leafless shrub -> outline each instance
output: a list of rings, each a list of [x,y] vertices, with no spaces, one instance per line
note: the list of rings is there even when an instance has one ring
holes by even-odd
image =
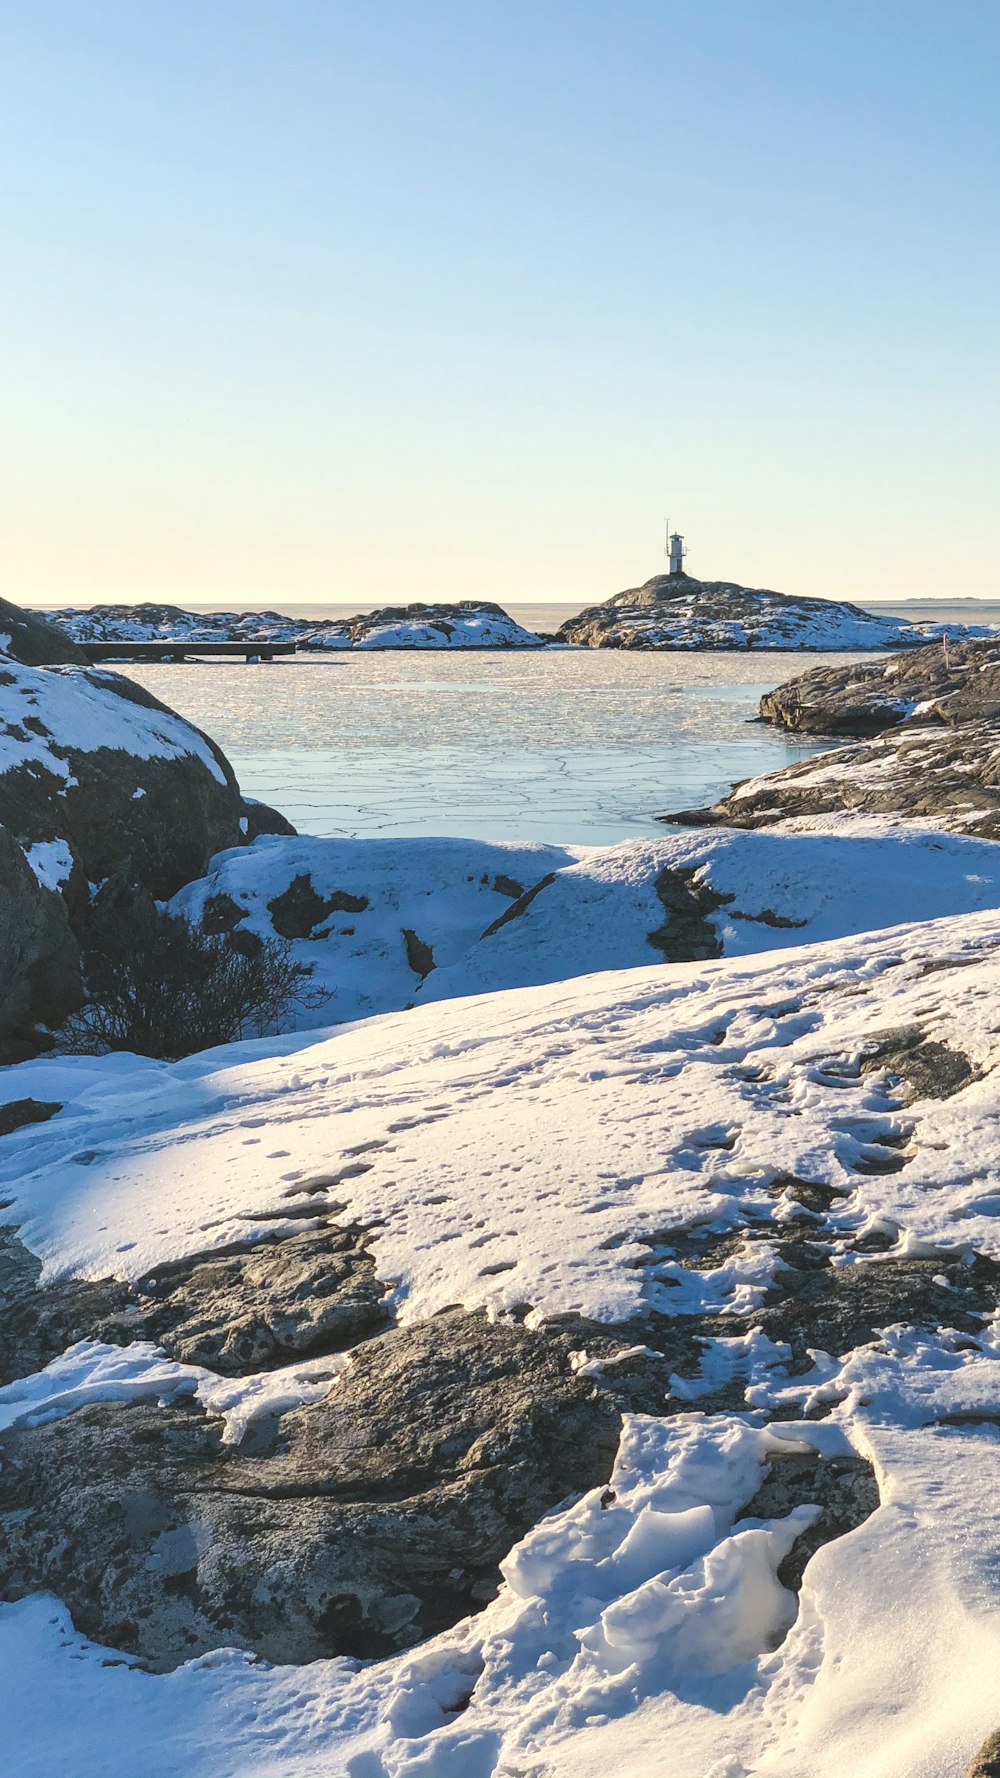
[[[216,1045],[282,1030],[296,1004],[316,1005],[326,997],[308,989],[309,970],[294,959],[290,945],[278,939],[261,939],[253,934],[212,935],[160,907],[147,896],[124,898],[118,894],[95,906],[88,923],[84,953],[88,1000],[68,1032],[70,1048],[92,1051],[126,1050],[170,1060]]]

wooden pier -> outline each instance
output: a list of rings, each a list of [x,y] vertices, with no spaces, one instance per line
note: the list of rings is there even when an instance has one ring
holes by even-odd
[[[83,642],[79,645],[90,662],[128,661],[143,662],[181,662],[192,658],[215,657],[242,658],[248,662],[273,660],[276,656],[293,656],[297,646],[295,641],[251,640],[235,641],[199,641],[191,638],[182,640],[116,641]]]

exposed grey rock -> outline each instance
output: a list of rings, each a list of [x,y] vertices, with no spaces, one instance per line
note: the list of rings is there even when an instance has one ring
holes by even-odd
[[[520,891],[509,907],[487,926],[481,935],[482,939],[487,939],[512,922],[521,918],[536,898],[557,879],[555,873],[551,872],[546,874],[528,889]]]
[[[767,826],[787,818],[832,813],[893,814],[906,818],[926,818],[954,831],[986,839],[1000,839],[1000,729],[995,722],[982,720],[958,726],[904,726],[866,743],[848,744],[803,760],[770,774],[742,782],[709,809],[676,811],[659,817],[663,821],[685,825]]]
[[[638,588],[628,589],[566,621],[558,632],[558,641],[591,646],[639,649],[680,649],[779,650],[783,649],[852,650],[882,649],[921,644],[925,639],[921,629],[898,619],[871,614],[847,602],[797,597],[722,581],[703,581],[683,573],[657,575]]]
[[[59,628],[41,616],[0,598],[0,660],[4,657],[32,666],[55,664],[85,664],[86,657],[81,649]]]
[[[431,945],[424,941],[413,929],[404,927],[402,931],[408,966],[422,980],[434,970],[435,966],[434,954]]]
[[[0,1230],[0,1382],[38,1371],[78,1339],[89,1339],[124,1345],[139,1339],[153,1340],[173,1357],[228,1375],[248,1374],[300,1358],[339,1351],[387,1326],[385,1295],[359,1229],[330,1224],[316,1200],[306,1197],[288,1216],[315,1213],[321,1226],[199,1255],[158,1268],[131,1286],[118,1279],[58,1279],[40,1287],[41,1264],[10,1228]]]
[[[666,915],[665,923],[648,934],[649,943],[669,962],[701,960],[721,956],[723,948],[722,941],[708,916],[735,898],[730,894],[723,894],[713,890],[708,882],[698,879],[698,867],[678,868],[667,867],[657,877],[655,888]]]
[[[34,1124],[48,1121],[62,1108],[60,1103],[41,1101],[28,1097],[0,1104],[0,1136],[11,1134],[17,1129]]]
[[[800,1505],[814,1504],[822,1508],[819,1516],[801,1533],[777,1569],[778,1580],[791,1591],[798,1593],[806,1564],[822,1545],[853,1530],[866,1521],[881,1503],[872,1464],[857,1454],[832,1457],[791,1453],[772,1456],[764,1479],[756,1495],[743,1509],[738,1518],[782,1518]]]
[[[271,1242],[254,1243],[220,1255],[208,1254],[167,1266],[147,1275],[132,1294],[143,1323],[144,1336],[158,1341],[173,1357],[233,1376],[289,1362],[293,1358],[340,1351],[388,1326],[384,1287],[377,1279],[373,1260],[357,1227],[330,1225],[324,1219],[323,1226]],[[298,1214],[313,1208],[307,1198]]]
[[[779,1262],[774,1283],[752,1320],[775,1342],[791,1347],[793,1373],[807,1367],[810,1347],[839,1357],[877,1337],[883,1329],[901,1322],[933,1331],[942,1327],[957,1328],[974,1336],[982,1330],[982,1313],[1000,1305],[1000,1265],[981,1256],[923,1259],[881,1257],[874,1243],[864,1243],[865,1264],[831,1265],[832,1248],[825,1237],[822,1215],[839,1194],[782,1175],[774,1181],[773,1192],[811,1212],[799,1225],[766,1223],[719,1231],[711,1227],[668,1231],[644,1239],[650,1250],[649,1265],[659,1267],[666,1260],[705,1271],[726,1264],[748,1239],[768,1242]],[[699,1314],[651,1318],[614,1331],[617,1338],[646,1344],[669,1355],[673,1369],[686,1378],[696,1371],[701,1341],[733,1334],[732,1316]],[[696,1397],[691,1406],[716,1411],[743,1407],[741,1382],[717,1395]]]
[[[964,1778],[1000,1778],[1000,1729],[988,1737],[966,1768]]]
[[[29,1036],[39,1026],[56,1026],[79,1005],[81,997],[80,962],[76,944],[69,929],[66,905],[59,894],[39,883],[20,846],[6,827],[0,827],[0,1060],[16,1060],[36,1047]]]
[[[794,731],[837,735],[870,736],[903,723],[945,723],[953,726],[985,718],[994,721],[1000,714],[1000,636],[993,639],[940,642],[883,660],[822,666],[789,680],[762,697],[759,710],[763,719]]]
[[[368,897],[337,890],[323,897],[315,889],[309,873],[298,873],[280,894],[267,903],[275,933],[287,940],[308,938],[323,919],[333,912],[360,913],[368,906]]]
[[[889,1030],[870,1040],[860,1064],[860,1071],[865,1074],[877,1069],[887,1069],[900,1078],[904,1088],[901,1097],[903,1103],[925,1098],[944,1099],[950,1097],[978,1076],[979,1071],[964,1053],[934,1040],[927,1040],[919,1026],[907,1026]]]
[[[241,906],[225,892],[218,892],[207,897],[203,908],[201,922],[202,929],[211,936],[233,932],[240,922],[247,918],[249,910]]]
[[[810,1347],[840,1357],[875,1338],[882,1329],[901,1322],[931,1330],[951,1326],[974,1335],[982,1330],[981,1312],[1000,1305],[1000,1266],[979,1257],[967,1265],[961,1258],[928,1260],[873,1257],[864,1263],[832,1267],[821,1253],[819,1263],[811,1263],[805,1243],[788,1243],[778,1250],[791,1272],[782,1275],[779,1295],[769,1296],[754,1320],[772,1340],[790,1345],[796,1365],[804,1366]]]
[[[244,1646],[273,1661],[304,1661],[341,1653],[368,1656],[388,1653],[447,1627],[496,1591],[498,1560],[543,1513],[570,1495],[608,1480],[618,1440],[618,1411],[588,1381],[575,1378],[558,1343],[543,1334],[453,1311],[362,1345],[329,1398],[283,1415],[275,1448],[254,1455],[220,1441],[221,1426],[190,1405],[98,1404],[51,1423],[3,1435],[0,1474],[0,1591],[8,1600],[45,1587],[64,1598],[79,1629],[163,1669],[219,1646]]]

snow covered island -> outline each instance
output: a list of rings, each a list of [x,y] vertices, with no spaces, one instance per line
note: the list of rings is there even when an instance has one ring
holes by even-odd
[[[875,615],[847,602],[793,596],[722,581],[702,581],[682,572],[657,575],[638,588],[628,589],[566,621],[557,633],[560,641],[588,646],[634,649],[683,649],[860,651],[918,646],[936,636],[993,636],[993,627],[956,624],[911,623],[894,617]]]
[[[67,608],[49,611],[46,618],[75,643],[226,642],[293,642],[303,650],[350,649],[530,648],[543,646],[543,639],[514,621],[500,606],[484,601],[461,601],[457,603],[392,605],[350,618],[320,620],[293,618],[274,611],[193,613],[176,606],[152,604],[98,606],[83,610]]]
[[[710,812],[714,825],[608,848],[312,839],[245,797],[215,743],[128,680],[81,666],[12,609],[0,620],[0,1519],[0,1694],[6,1770],[31,1778],[655,1778],[993,1778],[1000,1721],[1000,849],[992,833],[997,721],[960,686],[932,718],[804,762],[814,800],[796,804],[785,772]],[[73,1048],[72,1033],[115,961],[117,889],[141,895],[138,952],[161,924],[236,963],[284,947],[316,991],[257,1037],[157,1054]],[[947,793],[921,804],[914,786],[937,779]]]
[[[561,645],[647,649],[860,651],[919,648],[933,638],[996,637],[993,626],[913,622],[869,613],[850,603],[799,597],[722,582],[702,582],[684,573],[658,576],[564,622],[554,638]],[[321,620],[289,617],[276,611],[193,613],[171,605],[98,606],[85,610],[67,608],[46,613],[47,621],[75,645],[176,643],[211,644],[293,643],[299,650],[487,648],[543,648],[554,639],[523,628],[499,606],[479,600],[454,603],[389,606],[353,617]]]

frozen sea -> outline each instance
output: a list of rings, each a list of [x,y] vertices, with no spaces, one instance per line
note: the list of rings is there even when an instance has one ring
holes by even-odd
[[[442,835],[600,844],[658,831],[655,814],[711,802],[737,780],[818,751],[820,744],[795,742],[753,720],[761,692],[831,654],[646,653],[582,649],[561,651],[361,652],[248,665],[231,661],[129,666],[132,676],[217,739],[232,761],[245,791],[283,810],[302,832],[324,835]],[[566,613],[562,607],[510,607],[519,621],[553,630]]]

